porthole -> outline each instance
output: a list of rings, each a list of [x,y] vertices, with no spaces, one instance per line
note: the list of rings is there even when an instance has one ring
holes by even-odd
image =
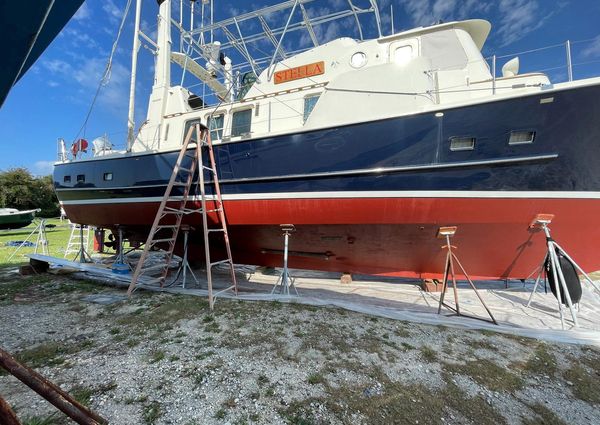
[[[513,145],[528,144],[533,143],[535,136],[535,131],[511,131],[509,138],[509,145]]]
[[[365,53],[361,52],[355,52],[351,57],[350,61],[350,65],[354,68],[360,68],[364,66],[367,62],[367,57]]]
[[[473,150],[475,146],[476,139],[473,137],[451,137],[450,140],[450,151],[460,151]]]

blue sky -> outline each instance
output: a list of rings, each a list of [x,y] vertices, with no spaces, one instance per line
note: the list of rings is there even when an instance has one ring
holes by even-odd
[[[31,69],[12,90],[0,112],[0,135],[2,142],[0,170],[23,166],[38,175],[49,174],[56,156],[56,139],[62,136],[69,144],[78,134],[104,70],[127,0],[87,1]],[[474,18],[488,19],[492,24],[492,32],[484,48],[484,56],[511,54],[562,43],[569,39],[573,41],[574,78],[582,78],[600,75],[600,0],[379,0],[384,35],[391,33],[390,4],[394,10],[394,25],[396,32],[442,20],[447,21]],[[131,10],[115,55],[109,83],[102,88],[85,130],[85,137],[89,140],[106,133],[115,145],[124,145],[126,131],[134,5]],[[553,81],[565,81],[566,75],[564,46],[560,46],[521,56],[521,72],[545,69]],[[136,123],[143,121],[152,77],[153,58],[147,49],[142,48],[140,52]],[[275,0],[231,1],[215,0],[215,21],[279,2]],[[346,20],[319,27],[316,34],[321,42],[343,35],[355,36],[353,20]],[[155,34],[157,8],[155,0],[146,0],[143,10],[142,29],[149,35]],[[310,13],[317,14],[339,9],[348,3],[344,0],[316,0],[306,6]],[[294,43],[307,43],[306,37],[293,36],[285,40],[285,48]],[[367,20],[364,24],[369,35],[375,36],[373,23]],[[253,34],[253,27],[247,26],[242,32]],[[184,0],[186,15],[189,11],[188,0]],[[508,57],[499,61],[498,70],[505,61]],[[364,0],[354,0],[355,4],[364,4]],[[180,79],[174,73],[174,83]],[[273,21],[283,16],[273,16]]]

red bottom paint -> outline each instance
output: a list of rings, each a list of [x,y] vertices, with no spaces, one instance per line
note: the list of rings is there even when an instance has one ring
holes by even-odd
[[[475,278],[526,278],[540,266],[545,254],[545,239],[542,232],[529,229],[530,222],[540,213],[554,214],[555,218],[550,226],[554,238],[585,271],[600,270],[600,256],[595,249],[600,237],[600,228],[595,221],[600,215],[600,200],[590,199],[454,198],[364,198],[360,199],[305,199],[224,201],[235,262],[267,266],[282,266],[283,237],[278,224],[293,223],[297,230],[290,238],[290,267],[317,270],[423,278],[436,278],[442,275],[445,258],[444,241],[435,237],[440,226],[459,226],[452,242],[457,248],[456,253],[469,274]],[[145,240],[159,203],[116,203],[107,204],[65,205],[70,221],[111,228],[118,224],[126,227],[133,239]],[[190,257],[203,260],[202,237],[197,230],[191,237]],[[201,230],[201,214],[188,218],[190,224]],[[215,250],[220,245],[215,237]]]

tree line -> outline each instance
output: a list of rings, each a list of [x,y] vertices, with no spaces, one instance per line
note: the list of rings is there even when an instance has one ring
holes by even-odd
[[[22,168],[15,168],[4,171],[0,171],[0,207],[5,208],[15,208],[21,210],[38,209],[42,210],[36,215],[44,217],[56,217],[60,215],[60,207],[54,189],[52,176],[34,177],[29,170]]]

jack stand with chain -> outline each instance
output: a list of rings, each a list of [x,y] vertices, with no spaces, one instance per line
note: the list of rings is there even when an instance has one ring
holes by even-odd
[[[454,248],[450,242],[450,237],[456,233],[457,227],[452,225],[451,227],[441,227],[438,229],[437,238],[446,240],[446,245],[442,246],[442,249],[447,249],[447,252],[442,287],[442,291],[439,302],[438,314],[441,313],[442,306],[452,311],[458,316],[462,316],[485,321],[489,320],[461,313],[460,308],[454,262],[458,265],[464,276],[482,304],[490,317],[493,324],[498,324],[494,317],[470,278],[455,253],[451,250]],[[449,277],[451,277],[454,295],[455,307],[453,307],[444,302],[446,292],[448,285]]]
[[[41,219],[35,228],[19,246],[13,252],[8,259],[9,262],[16,254],[19,250],[29,242],[29,239],[33,237],[33,235],[37,233],[37,238],[36,240],[34,253],[38,254],[38,249],[41,249],[41,253],[44,255],[48,255],[48,249],[47,247],[48,243],[45,229],[46,225],[46,221],[43,219]]]
[[[294,283],[295,279],[290,276],[288,266],[289,240],[290,234],[296,231],[294,224],[282,224],[280,227],[283,233],[284,237],[284,264],[282,272],[280,276],[272,289],[271,294],[274,294],[279,287],[279,294],[283,295],[290,296],[290,288],[294,288],[293,289],[298,297],[299,295]]]
[[[530,224],[530,228],[537,228],[543,230],[546,240],[546,254],[538,272],[534,287],[527,303],[527,307],[529,307],[543,275],[544,281],[548,280],[558,301],[558,306],[562,329],[565,328],[562,304],[566,304],[570,311],[574,326],[578,328],[577,312],[573,305],[578,304],[581,297],[581,285],[578,277],[575,271],[569,276],[574,275],[575,286],[571,285],[571,279],[565,279],[565,271],[562,263],[566,260],[571,264],[573,268],[580,272],[598,293],[600,293],[600,289],[593,281],[583,270],[564,250],[551,236],[549,226],[555,216],[552,214],[538,214]]]

